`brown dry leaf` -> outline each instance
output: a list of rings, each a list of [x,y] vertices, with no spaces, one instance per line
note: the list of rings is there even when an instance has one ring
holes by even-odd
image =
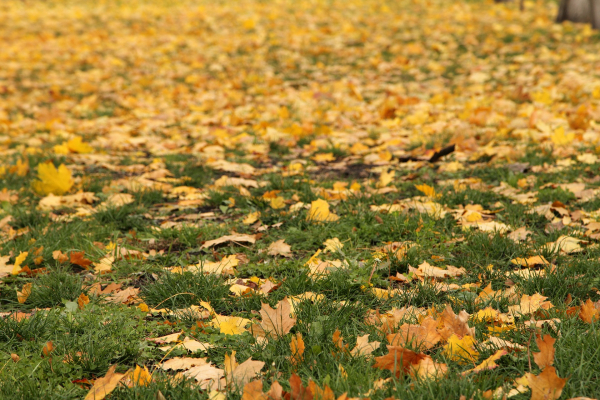
[[[263,393],[263,384],[262,380],[256,380],[247,383],[243,389],[242,400],[267,400],[269,396],[265,393]]]
[[[200,366],[208,364],[207,358],[201,358],[179,357],[175,357],[164,362],[158,365],[165,370],[187,370],[193,367]]]
[[[117,208],[134,202],[134,196],[130,194],[124,193],[116,193],[118,194],[113,194],[108,197],[107,200],[102,203],[98,208],[107,207],[112,207]]]
[[[502,348],[510,350],[521,351],[526,350],[526,347],[500,338],[491,336],[487,340],[481,344],[482,347],[491,348],[497,348],[502,349]]]
[[[181,331],[175,333],[160,337],[156,338],[148,338],[147,340],[160,344],[170,343],[177,342],[183,331]]]
[[[579,318],[587,323],[591,323],[595,320],[599,319],[600,310],[597,309],[594,304],[590,299],[587,299],[585,303],[582,304],[579,310]]]
[[[584,250],[580,243],[587,243],[577,238],[562,235],[554,242],[548,243],[542,247],[550,251],[559,251],[564,254],[569,254],[581,252]]]
[[[54,250],[52,254],[54,260],[56,260],[60,263],[63,263],[69,261],[69,255],[68,257],[65,253],[64,255],[60,250]]]
[[[540,308],[546,310],[554,306],[548,301],[545,300],[548,298],[537,293],[531,296],[527,295],[523,295],[518,305],[508,306],[509,312],[515,316],[534,313]]]
[[[546,265],[550,265],[550,264],[543,256],[539,255],[538,256],[534,256],[527,258],[516,258],[511,260],[511,263],[524,267],[532,267],[540,265],[542,266]]]
[[[90,301],[88,296],[87,296],[83,293],[81,293],[77,300],[79,310],[83,310],[87,304],[89,304]]]
[[[369,335],[365,333],[365,335],[357,337],[357,342],[356,346],[352,349],[350,353],[354,356],[367,356],[369,355],[380,346],[381,342],[377,341],[369,342]]]
[[[270,244],[268,250],[268,255],[274,255],[272,256],[280,255],[286,257],[291,257],[292,255],[291,250],[291,246],[287,244],[286,244],[284,239],[281,239]]]
[[[209,390],[216,390],[224,386],[221,382],[221,378],[223,378],[225,371],[216,367],[209,363],[191,368],[183,373],[184,376],[195,379],[199,384],[202,389]]]
[[[446,374],[448,369],[446,364],[442,363],[438,363],[433,360],[430,356],[426,356],[416,364],[411,364],[410,367],[409,374],[414,377],[427,380],[428,379],[436,379],[442,377]]]
[[[417,353],[402,347],[387,345],[388,354],[379,357],[375,357],[376,365],[375,363],[374,368],[385,369],[389,370],[398,378],[400,374],[409,372],[412,364],[418,364],[422,360],[426,358],[427,356],[421,353]]]
[[[541,374],[536,376],[530,375],[529,378],[529,384],[532,393],[531,400],[555,400],[559,398],[566,383],[567,379],[558,377],[554,367],[551,366],[544,369]]]
[[[266,334],[268,336],[282,336],[288,333],[295,324],[297,319],[290,317],[291,311],[290,301],[286,297],[278,303],[275,309],[271,308],[268,304],[263,303],[260,312],[262,319],[260,326]]]
[[[457,268],[453,266],[448,265],[446,270],[438,267],[432,266],[427,262],[425,261],[418,266],[418,269],[409,266],[409,272],[412,272],[416,275],[421,278],[436,278],[441,279],[449,277],[457,277],[465,274],[466,270],[463,268]]]
[[[437,321],[430,317],[426,317],[420,325],[403,324],[396,334],[388,334],[387,338],[390,344],[396,346],[405,346],[410,343],[415,349],[420,350],[429,349],[435,346],[443,338],[437,331],[438,324]]]
[[[114,303],[118,303],[129,304],[137,301],[137,296],[140,290],[139,288],[129,287],[114,294],[106,298],[106,301]]]
[[[539,336],[536,337],[536,343],[541,352],[534,352],[533,355],[534,360],[540,369],[543,369],[554,364],[554,357],[555,351],[554,347],[555,339],[549,335],[544,335],[543,338]]]
[[[7,265],[8,261],[10,260],[10,256],[8,255],[6,256],[0,256],[0,278],[11,275],[13,269],[13,265]]]
[[[225,376],[227,383],[235,388],[242,388],[256,376],[264,366],[265,362],[253,360],[250,358],[240,364],[237,363],[235,357],[236,352],[234,351],[229,355],[225,355]]]
[[[71,252],[70,255],[70,262],[73,264],[78,265],[83,268],[87,270],[92,262],[91,260],[85,258],[85,253],[86,252],[83,251],[79,252]]]
[[[515,230],[506,236],[516,242],[526,241],[528,235],[533,235],[533,232],[530,231],[525,228],[526,227],[522,227]]]
[[[32,289],[32,283],[27,283],[25,284],[24,284],[21,290],[22,291],[17,291],[17,296],[18,302],[22,304],[26,302],[27,299],[31,293]]]
[[[343,335],[342,337],[341,332],[338,328],[332,335],[332,340],[335,345],[339,350],[343,351],[347,351],[347,349],[348,345],[345,345],[343,341]]]
[[[301,379],[297,374],[292,374],[289,380],[290,388],[290,396],[291,400],[313,400],[314,396],[313,392],[310,389],[310,387],[303,387]]]
[[[487,370],[495,369],[498,366],[495,361],[499,360],[500,358],[509,353],[505,350],[498,350],[491,356],[486,359],[474,368],[460,373],[464,376],[471,372],[476,373]]]
[[[48,341],[44,346],[42,349],[42,352],[45,357],[46,357],[50,356],[54,349],[55,348],[52,341]]]
[[[241,243],[249,243],[253,244],[257,241],[255,235],[239,234],[235,234],[231,235],[227,235],[214,240],[206,241],[200,248],[207,248],[224,243],[228,242]]]
[[[444,311],[439,318],[439,323],[444,327],[437,330],[444,340],[448,340],[453,334],[460,338],[466,335],[474,337],[475,335],[475,327],[469,327],[468,322],[470,315],[463,309],[457,316],[449,305],[447,305]]]
[[[290,349],[292,354],[290,360],[292,365],[297,365],[304,359],[304,355],[305,345],[301,333],[298,332],[295,337],[293,335],[290,343]]]
[[[119,383],[127,374],[115,373],[116,365],[112,365],[109,369],[105,376],[100,378],[96,379],[93,386],[88,393],[85,398],[85,400],[102,400],[116,388]]]
[[[314,381],[310,380],[308,386],[309,391],[313,393],[313,398],[316,400],[335,400],[335,395],[331,388],[326,384],[321,389]]]

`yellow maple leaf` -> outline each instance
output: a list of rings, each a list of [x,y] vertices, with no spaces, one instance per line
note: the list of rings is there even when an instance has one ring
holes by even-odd
[[[391,171],[383,170],[380,175],[379,182],[377,183],[377,187],[380,188],[386,187],[389,183],[391,183],[395,175],[395,171]]]
[[[38,166],[38,176],[39,180],[33,182],[32,185],[36,192],[41,195],[49,195],[47,194],[61,195],[69,191],[74,183],[69,169],[62,163],[57,169],[52,163],[40,163]]]
[[[339,220],[339,216],[330,212],[329,205],[326,201],[322,199],[318,199],[318,200],[311,202],[311,207],[307,216],[307,221],[331,222]]]
[[[335,157],[334,157],[333,153],[319,153],[312,157],[312,159],[316,162],[322,163],[323,162],[328,162],[335,161]]]
[[[80,154],[93,152],[92,151],[92,147],[82,141],[82,137],[77,136],[67,142],[68,149],[73,153],[80,153]]]
[[[285,202],[283,197],[278,196],[278,197],[273,198],[270,200],[270,204],[271,208],[276,209],[280,209],[285,207]]]
[[[220,330],[221,333],[228,335],[234,335],[241,334],[247,331],[244,327],[251,321],[244,318],[239,317],[235,317],[215,315],[215,319],[212,321],[212,325]]]
[[[20,266],[26,258],[28,256],[28,252],[22,252],[16,257],[15,261],[11,274],[16,275],[20,273],[22,269]]]
[[[250,213],[243,219],[242,223],[246,225],[250,225],[256,222],[260,217],[260,212],[258,211]]]
[[[448,339],[448,343],[444,347],[444,354],[449,358],[462,364],[475,361],[479,355],[478,351],[474,348],[475,341],[473,337],[469,335],[465,335],[462,339],[454,334]]]
[[[420,191],[428,197],[433,198],[434,198],[438,196],[434,188],[426,184],[423,184],[419,185],[415,185],[415,188]]]
[[[145,365],[142,369],[139,365],[135,365],[137,366],[133,372],[133,383],[138,386],[145,386],[149,385],[152,381],[152,376],[149,371],[147,367]]]
[[[558,126],[560,127],[556,128],[550,138],[552,142],[556,145],[560,146],[569,144],[574,140],[575,136],[576,135],[572,132],[567,134],[566,135],[564,126]]]

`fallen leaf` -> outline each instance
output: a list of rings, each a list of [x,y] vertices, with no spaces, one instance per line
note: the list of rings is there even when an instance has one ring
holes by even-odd
[[[381,342],[377,341],[369,342],[369,335],[365,333],[365,335],[357,337],[357,343],[355,347],[351,351],[352,356],[367,356],[369,355],[380,346]]]
[[[433,360],[430,356],[425,356],[425,358],[421,359],[418,363],[410,365],[409,373],[411,376],[426,380],[429,379],[437,379],[442,377],[447,374],[448,369],[446,364],[442,363],[438,363]]]
[[[243,389],[242,400],[268,400],[269,396],[265,393],[263,393],[263,384],[262,380],[257,380],[246,383]]]
[[[469,362],[473,362],[479,357],[479,352],[475,348],[475,341],[472,336],[466,335],[461,338],[453,334],[448,340],[448,343],[444,347],[444,353],[446,357],[461,364],[465,364]]]
[[[41,195],[49,195],[47,194],[61,195],[69,191],[74,183],[69,169],[62,163],[57,169],[52,163],[40,163],[37,168],[38,170],[38,180],[33,182],[32,185],[36,192]]]
[[[250,320],[244,318],[232,316],[227,316],[215,315],[213,320],[211,321],[211,325],[219,329],[221,333],[228,335],[235,335],[242,334],[248,330],[244,327],[249,324]]]
[[[290,361],[292,365],[297,365],[304,359],[304,355],[305,345],[301,334],[297,332],[296,336],[292,336],[290,344],[291,356]]]
[[[177,357],[175,357],[164,362],[158,365],[165,370],[187,370],[193,367],[200,366],[208,364],[208,361],[204,358]]]
[[[109,369],[105,376],[100,378],[96,379],[93,386],[86,396],[84,400],[102,400],[116,388],[119,383],[125,376],[125,374],[115,372],[116,368],[116,365],[112,365]]]
[[[291,246],[287,244],[286,244],[284,239],[281,239],[270,244],[268,250],[268,255],[272,255],[274,256],[279,255],[287,257],[291,257],[292,255],[291,250]]]
[[[290,303],[286,296],[283,300],[279,301],[275,309],[274,309],[267,304],[262,304],[260,312],[262,319],[260,326],[268,336],[282,336],[288,333],[296,323],[296,319],[290,317],[291,311]]]
[[[143,368],[138,365],[136,365],[135,369],[134,369],[132,378],[133,382],[134,385],[139,386],[148,386],[152,381],[152,376],[148,370],[148,369],[145,365]]]
[[[79,252],[71,252],[70,255],[70,262],[73,264],[78,265],[83,268],[85,269],[89,269],[89,265],[93,263],[92,262],[91,260],[85,258],[85,254],[84,250]]]
[[[579,310],[579,318],[587,323],[591,323],[594,321],[599,319],[600,311],[595,306],[593,302],[588,298],[585,303],[582,304]]]
[[[426,358],[427,356],[421,353],[417,353],[402,347],[387,345],[388,354],[379,357],[375,357],[376,365],[375,363],[374,368],[385,369],[389,370],[398,378],[401,373],[408,373],[412,364],[417,364],[422,360]]]
[[[540,369],[543,369],[554,364],[554,355],[555,353],[554,344],[556,340],[549,335],[544,335],[543,338],[538,336],[536,339],[536,343],[541,352],[534,352],[533,355],[534,360]]]
[[[462,373],[463,376],[471,372],[476,373],[497,368],[498,366],[495,361],[499,360],[500,358],[509,353],[505,350],[498,350],[491,356],[486,359],[474,368],[463,372]]]
[[[25,284],[24,284],[21,290],[22,291],[17,291],[17,296],[18,302],[22,304],[26,302],[26,301],[30,295],[32,290],[32,283],[27,283]]]
[[[254,244],[256,242],[256,238],[254,235],[240,234],[229,235],[223,236],[217,239],[206,241],[200,248],[207,248],[224,243],[228,242],[232,242],[237,243],[241,242]]]
[[[541,374],[535,376],[531,375],[529,378],[529,384],[532,393],[531,400],[555,400],[560,397],[567,380],[566,378],[559,378],[554,367],[550,366],[544,369]]]
[[[87,296],[83,293],[81,293],[77,300],[79,310],[83,310],[87,304],[89,304],[90,301],[88,296]]]
[[[308,387],[303,387],[301,379],[297,374],[292,374],[289,380],[290,388],[290,400],[313,400],[314,395]]]
[[[215,390],[220,389],[222,385],[220,381],[224,376],[224,370],[220,369],[209,363],[199,366],[193,367],[183,373],[184,376],[195,379],[199,384],[202,389],[209,390]]]
[[[318,199],[317,201],[312,201],[310,210],[306,218],[307,221],[328,222],[333,222],[338,220],[339,216],[330,212],[329,205],[326,201],[322,199]]]
[[[253,360],[250,358],[238,365],[235,359],[235,351],[230,355],[225,355],[225,376],[228,383],[234,387],[241,388],[245,386],[252,379],[258,374],[265,364],[265,362]]]

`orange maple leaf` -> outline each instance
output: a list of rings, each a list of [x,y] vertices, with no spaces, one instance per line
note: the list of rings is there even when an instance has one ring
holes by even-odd
[[[554,363],[554,357],[555,351],[554,347],[555,339],[549,335],[544,335],[543,338],[539,336],[536,339],[536,343],[541,352],[533,353],[534,360],[540,369],[543,369],[550,366]]]
[[[555,400],[559,398],[566,383],[567,379],[558,377],[555,368],[550,366],[544,369],[541,374],[529,377],[529,383],[532,393],[531,400]]]
[[[85,258],[85,253],[86,252],[83,251],[79,252],[71,252],[70,255],[70,262],[73,264],[78,265],[87,270],[89,266],[92,262],[91,260]]]
[[[417,364],[427,356],[424,354],[415,352],[399,346],[392,346],[388,345],[387,347],[389,352],[388,354],[375,358],[376,363],[373,368],[385,369],[389,370],[398,378],[401,373],[406,373],[409,371],[412,364]]]

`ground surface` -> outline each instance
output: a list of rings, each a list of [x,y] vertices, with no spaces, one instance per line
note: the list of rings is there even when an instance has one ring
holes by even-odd
[[[203,398],[285,399],[383,398],[567,398],[600,394],[599,286],[600,169],[600,35],[585,26],[552,24],[556,5],[526,2],[523,14],[513,5],[460,1],[337,1],[151,2],[110,0],[101,2],[3,1],[0,5],[0,398],[172,399]]]

